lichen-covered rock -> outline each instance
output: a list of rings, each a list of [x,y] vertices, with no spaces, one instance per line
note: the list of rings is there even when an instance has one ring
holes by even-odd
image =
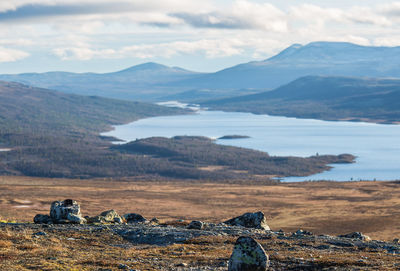
[[[188,229],[192,229],[201,230],[204,228],[204,223],[201,221],[193,221],[188,225]]]
[[[117,218],[121,218],[115,210],[107,210],[109,211],[105,211],[100,214],[100,216],[104,217],[104,219],[105,221],[110,223],[115,222],[116,217]]]
[[[240,226],[248,228],[253,228],[257,229],[270,230],[270,228],[267,224],[265,216],[263,212],[257,212],[253,213],[246,213],[240,216],[231,219],[224,222],[225,224],[233,226]]]
[[[233,252],[229,261],[228,271],[264,271],[268,269],[269,263],[269,258],[260,244],[250,237],[239,237],[236,242],[234,248]]]
[[[52,220],[50,216],[49,215],[37,214],[34,218],[34,223],[37,224],[51,224],[52,222]]]
[[[118,213],[114,210],[103,211],[100,215],[93,217],[91,217],[87,218],[87,222],[90,223],[116,223],[120,224],[124,222],[123,218],[120,215],[119,217]]]
[[[138,223],[145,223],[149,221],[141,215],[140,214],[132,213],[128,213],[130,214],[125,214],[124,217],[127,223],[131,224]]]
[[[81,215],[80,210],[80,206],[76,201],[69,199],[67,199],[63,201],[56,201],[51,204],[50,215],[51,218],[54,223],[67,223],[69,222],[68,215],[72,215],[80,217]]]
[[[80,216],[73,214],[69,213],[67,217],[67,219],[70,223],[77,224],[85,224],[87,223],[86,219]]]

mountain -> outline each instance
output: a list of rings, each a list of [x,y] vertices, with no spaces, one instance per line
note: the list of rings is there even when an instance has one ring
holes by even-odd
[[[155,63],[147,63],[135,66],[117,72],[100,74],[94,73],[80,73],[58,72],[36,73],[28,73],[13,75],[0,75],[0,80],[11,81],[33,86],[58,90],[63,92],[84,95],[93,95],[121,99],[146,101],[147,100],[157,100],[159,96],[171,95],[187,89],[181,89],[177,90],[164,87],[165,84],[197,77],[200,73],[193,72],[176,67],[169,67]]]
[[[383,122],[396,123],[400,122],[400,79],[382,79],[362,78],[340,77],[316,76],[307,76],[296,80],[272,91],[226,99],[216,100],[203,103],[203,105],[214,109],[233,111],[237,111],[305,118],[311,118],[329,120],[363,120],[377,122]]]
[[[212,88],[235,89],[243,88],[252,89],[273,89],[288,83],[298,78],[310,75],[340,76],[361,77],[400,77],[400,47],[371,47],[339,42],[314,42],[304,46],[297,44],[291,46],[275,56],[263,61],[252,62],[235,66],[212,74],[208,74],[181,82],[178,84],[199,88]]]
[[[177,99],[181,101],[192,102],[242,95],[274,89],[301,77],[312,75],[321,76],[370,77],[400,78],[400,47],[372,47],[340,42],[315,42],[305,45],[295,44],[269,59],[242,64],[213,73],[198,73],[175,67],[170,67],[154,63],[147,63],[131,67],[121,71],[101,74],[93,73],[71,73],[63,72],[33,73],[14,75],[0,75],[0,80],[13,81],[25,84],[58,90],[64,92],[85,95],[94,95],[112,98],[155,102],[170,99]]]

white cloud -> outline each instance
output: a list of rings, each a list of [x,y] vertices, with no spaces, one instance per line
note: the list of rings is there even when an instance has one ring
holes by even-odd
[[[23,51],[12,49],[1,47],[0,48],[0,62],[14,62],[25,58],[29,56],[29,53]]]

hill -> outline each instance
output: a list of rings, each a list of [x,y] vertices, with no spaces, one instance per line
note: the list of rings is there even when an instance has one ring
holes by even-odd
[[[244,95],[270,90],[281,86],[301,77],[313,75],[318,76],[371,77],[395,77],[400,78],[400,69],[398,65],[400,61],[400,47],[382,47],[362,46],[349,43],[335,42],[314,42],[306,45],[295,44],[269,59],[241,64],[213,73],[199,73],[186,70],[176,67],[170,67],[154,63],[147,63],[116,72],[100,74],[92,73],[68,73],[64,72],[32,73],[13,75],[0,75],[0,80],[20,82],[24,84],[59,90],[64,92],[85,95],[94,95],[121,99],[145,101],[157,101],[176,100],[188,102],[193,102]]]
[[[99,133],[112,128],[111,125],[123,124],[142,118],[162,115],[183,114],[189,112],[185,110],[135,102],[121,101],[97,97],[88,97],[61,93],[44,89],[34,88],[16,83],[0,82],[0,147],[12,149],[7,152],[0,152],[0,174],[13,175],[46,176],[60,176],[67,177],[73,175],[77,177],[98,176],[108,176],[118,169],[111,168],[125,157],[116,155],[109,150],[110,142],[103,138],[99,137]],[[101,168],[101,164],[108,165]]]
[[[278,115],[303,118],[311,118],[329,120],[362,120],[378,122],[396,123],[400,121],[400,80],[390,79],[354,78],[342,77],[308,76],[296,80],[286,85],[271,91],[257,94],[206,102],[203,105],[208,107],[230,111],[235,111],[250,112],[258,114],[265,114]]]
[[[11,81],[33,86],[58,90],[63,92],[84,95],[93,95],[121,99],[146,101],[147,100],[155,100],[161,96],[171,95],[180,91],[168,88],[162,85],[176,81],[197,77],[200,74],[175,67],[169,67],[155,63],[145,63],[116,72],[100,74],[94,73],[79,73],[59,72],[37,73],[29,73],[13,75],[0,75],[0,80]]]

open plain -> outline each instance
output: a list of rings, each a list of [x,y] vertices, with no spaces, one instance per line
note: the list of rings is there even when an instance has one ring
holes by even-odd
[[[35,215],[39,213],[48,213],[51,202],[71,198],[81,203],[81,211],[83,215],[96,215],[105,210],[114,209],[119,213],[138,213],[149,219],[156,217],[161,221],[188,220],[200,220],[210,222],[221,222],[246,212],[263,211],[272,230],[296,231],[300,228],[318,234],[338,235],[356,231],[362,232],[374,239],[390,241],[400,237],[400,182],[320,182],[284,183],[273,185],[250,183],[217,183],[193,181],[149,181],[125,180],[85,180],[51,179],[24,177],[0,177],[0,217],[4,220],[14,220],[20,222],[32,222]]]

